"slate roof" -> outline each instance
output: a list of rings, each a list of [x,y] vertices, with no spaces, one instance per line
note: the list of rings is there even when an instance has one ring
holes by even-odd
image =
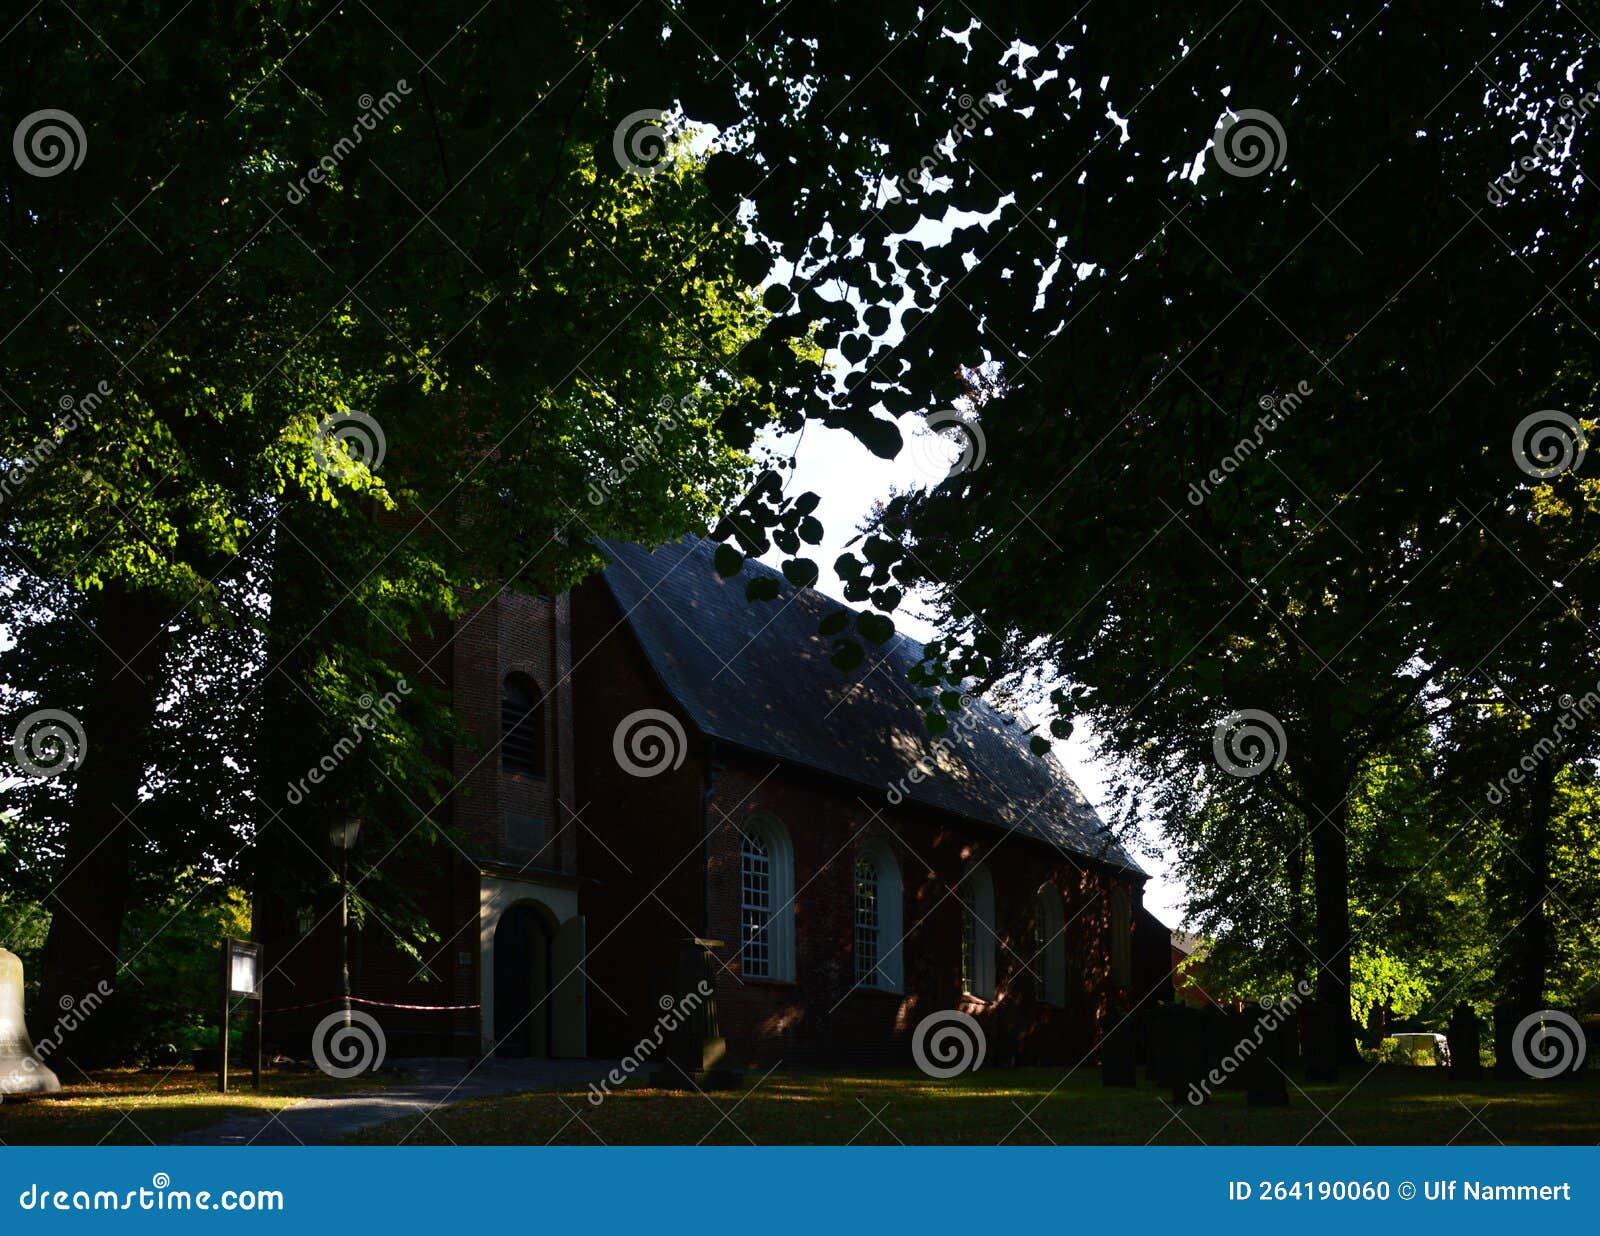
[[[796,590],[768,566],[748,561],[742,574],[726,581],[714,570],[712,542],[688,539],[652,551],[637,545],[606,541],[599,547],[611,562],[603,576],[666,691],[706,736],[746,750],[837,776],[864,788],[863,800],[876,805],[894,785],[910,800],[1000,829],[1016,829],[1064,850],[1145,876],[1055,758],[1033,756],[1024,730],[982,701],[966,705],[942,741],[929,736],[905,674],[922,654],[919,642],[900,635],[869,653],[864,665],[846,675],[832,665],[830,641],[816,633],[823,616],[844,607],[816,590]],[[781,596],[773,602],[750,603],[744,589],[753,572],[779,579]],[[926,778],[915,785],[906,776],[923,757]]]

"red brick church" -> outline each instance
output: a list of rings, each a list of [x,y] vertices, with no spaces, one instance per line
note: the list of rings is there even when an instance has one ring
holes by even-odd
[[[1144,875],[1054,759],[1032,756],[1022,730],[981,701],[967,705],[943,738],[929,736],[905,676],[921,650],[899,636],[848,675],[835,668],[818,622],[841,606],[817,592],[782,586],[777,601],[747,602],[746,577],[720,578],[709,542],[684,541],[654,550],[606,544],[610,567],[568,596],[502,594],[420,652],[445,679],[477,747],[453,753],[458,786],[447,806],[454,842],[433,847],[434,864],[405,873],[442,942],[421,967],[376,926],[350,936],[352,988],[383,1025],[391,1055],[532,1055],[622,1057],[654,1033],[663,1008],[688,995],[684,956],[699,955],[712,978],[728,1065],[909,1061],[911,1030],[927,1013],[960,1007],[984,1025],[990,1063],[1077,1062],[1091,1052],[1108,1017],[1133,1006],[1166,974],[1167,937],[1140,908]],[[257,922],[269,956],[268,1010],[336,993],[337,923],[291,906],[258,905]],[[274,1014],[267,1038],[294,1051],[325,1006]]]

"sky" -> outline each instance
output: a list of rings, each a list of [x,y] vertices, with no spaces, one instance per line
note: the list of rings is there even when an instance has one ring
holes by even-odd
[[[796,467],[788,476],[787,492],[792,495],[812,490],[822,498],[817,514],[825,529],[823,543],[807,550],[821,570],[818,590],[843,601],[843,586],[831,566],[877,500],[888,498],[891,488],[905,489],[928,482],[955,461],[962,451],[954,437],[946,438],[917,427],[914,417],[899,422],[907,445],[893,461],[875,457],[848,432],[809,423],[797,442],[795,435],[768,438],[763,445],[779,455],[795,454]],[[1081,724],[1068,741],[1053,741],[1054,753],[1097,810],[1107,799],[1107,771],[1094,755],[1090,733]],[[1165,864],[1147,855],[1142,847],[1130,847],[1152,877],[1145,889],[1145,907],[1170,927],[1179,927],[1184,889]],[[931,638],[935,631],[920,615],[913,596],[895,614],[897,629],[919,640]],[[1152,824],[1146,828],[1146,839],[1159,843],[1159,835]],[[784,556],[776,550],[769,557],[774,564]]]
[[[846,431],[825,427],[811,420],[799,435],[766,434],[756,444],[761,458],[794,456],[796,467],[785,476],[789,496],[812,490],[822,498],[816,513],[825,530],[821,545],[804,548],[821,569],[817,589],[843,602],[843,585],[831,567],[876,501],[888,498],[892,488],[901,490],[938,481],[963,452],[960,440],[924,430],[915,417],[904,417],[898,422],[906,444],[893,460],[878,459]],[[1067,741],[1052,741],[1053,751],[1091,803],[1101,810],[1107,798],[1107,772],[1092,752],[1092,734],[1080,723]],[[1151,876],[1144,893],[1144,906],[1170,927],[1179,928],[1184,891],[1165,862],[1147,853],[1151,845],[1128,845]],[[988,229],[1013,199],[1007,195],[985,213],[949,209],[941,219],[922,218],[906,236],[926,246],[944,244],[956,228],[977,225]],[[894,614],[897,630],[924,641],[936,634],[930,624],[919,618],[914,594]],[[711,126],[695,126],[679,137],[689,154],[703,154],[715,144],[717,133]],[[879,342],[891,347],[902,333],[901,315],[911,303],[910,292],[902,287],[900,303],[889,305],[892,320]],[[856,367],[835,348],[828,352],[823,363],[839,373]],[[780,260],[763,283],[789,282],[797,272]],[[957,147],[952,133],[930,153],[949,159]],[[1161,841],[1153,824],[1144,828],[1145,842]],[[776,566],[785,555],[774,548],[765,559]],[[824,283],[815,289],[830,300],[837,293]],[[938,182],[938,164],[919,173]],[[1054,266],[1044,276],[1046,283],[1058,274]],[[858,312],[865,307],[850,293]],[[1048,719],[1029,715],[1030,723]]]
[[[876,502],[889,497],[891,490],[936,483],[962,454],[963,441],[925,430],[915,416],[898,420],[906,444],[892,461],[876,457],[846,431],[827,428],[811,420],[799,435],[766,434],[756,445],[760,457],[793,455],[796,467],[785,475],[787,495],[813,491],[822,498],[816,515],[825,528],[822,544],[804,549],[821,570],[817,589],[843,602],[843,585],[831,567]],[[1149,852],[1162,841],[1154,824],[1144,825],[1143,844],[1124,839],[1151,877],[1144,891],[1144,906],[1170,927],[1179,928],[1184,890],[1167,863]],[[1055,755],[1100,814],[1108,796],[1108,770],[1094,757],[1092,734],[1081,722],[1067,741],[1051,740]],[[946,243],[955,229],[976,225],[987,229],[1015,199],[1006,194],[987,213],[948,209],[941,219],[923,217],[904,236],[926,246]],[[925,183],[940,184],[939,162],[953,158],[960,148],[955,127],[933,147],[917,174]],[[895,611],[896,629],[924,642],[936,633],[918,614],[914,593]],[[712,126],[692,125],[674,137],[691,157],[704,155],[716,144],[718,133]],[[888,304],[892,321],[877,342],[892,347],[902,333],[901,314],[913,303],[909,290],[901,286],[898,304]],[[780,259],[762,284],[789,283],[798,272]],[[858,367],[833,348],[823,364],[839,373]],[[1040,290],[1059,275],[1059,263],[1044,273]],[[837,293],[830,284],[817,284],[818,294],[831,300]],[[776,566],[785,556],[774,547],[765,559]],[[986,96],[984,106],[1006,105],[999,95]],[[845,292],[859,313],[864,307],[851,290]],[[887,180],[881,188],[890,197],[899,190]],[[1194,175],[1200,175],[1204,151],[1196,156]],[[1034,724],[1049,718],[1029,715],[1025,718]],[[749,239],[758,239],[752,226]]]

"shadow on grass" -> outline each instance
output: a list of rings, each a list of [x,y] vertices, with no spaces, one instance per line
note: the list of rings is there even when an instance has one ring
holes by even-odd
[[[1247,1107],[1241,1094],[1223,1094],[1201,1109],[1172,1101],[1171,1093],[1145,1084],[1133,1089],[1107,1089],[1088,1068],[1071,1075],[1044,1068],[992,1071],[939,1082],[913,1073],[870,1075],[789,1071],[747,1076],[744,1090],[706,1094],[635,1087],[613,1093],[595,1106],[584,1092],[547,1091],[464,1102],[432,1112],[429,1120],[401,1119],[352,1135],[349,1144],[651,1144],[812,1145],[1335,1144],[1594,1144],[1600,1140],[1600,1078],[1550,1083],[1489,1081],[1473,1084],[1451,1082],[1443,1070],[1383,1066],[1349,1073],[1336,1084],[1291,1083],[1287,1108]]]

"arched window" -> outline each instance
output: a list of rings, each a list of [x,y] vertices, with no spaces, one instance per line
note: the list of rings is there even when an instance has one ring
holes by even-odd
[[[520,673],[506,675],[502,685],[501,714],[501,761],[503,772],[542,778],[546,773],[546,736],[542,693],[532,678]]]
[[[858,985],[897,992],[903,989],[903,947],[902,934],[903,890],[899,866],[891,850],[880,843],[865,848],[856,861],[854,872],[855,932],[854,937],[855,975]]]
[[[1131,987],[1133,982],[1132,965],[1132,909],[1130,896],[1125,885],[1118,883],[1113,888],[1111,902],[1109,952],[1112,982],[1119,987]]]
[[[1029,965],[1035,977],[1036,998],[1044,1003],[1060,1006],[1065,1004],[1066,986],[1066,946],[1061,893],[1053,884],[1046,882],[1037,890],[1034,920],[1034,937]]]
[[[968,994],[983,999],[993,999],[996,993],[996,963],[995,899],[992,881],[985,867],[977,866],[962,881],[962,899],[964,911],[964,928],[961,953],[963,990]]]
[[[758,818],[747,823],[740,844],[740,970],[745,977],[786,981],[794,979],[794,880],[792,850],[787,833],[779,822],[770,818]]]

